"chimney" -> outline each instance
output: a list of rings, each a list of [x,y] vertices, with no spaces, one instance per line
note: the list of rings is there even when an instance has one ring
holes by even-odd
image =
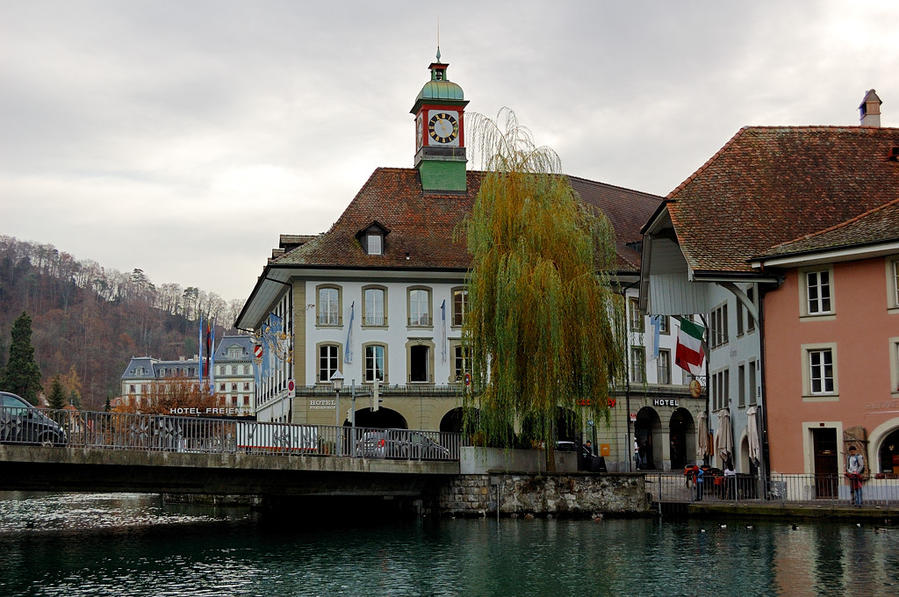
[[[859,107],[860,115],[860,126],[876,127],[880,127],[880,106],[882,102],[873,88],[867,91],[867,92],[862,102]]]

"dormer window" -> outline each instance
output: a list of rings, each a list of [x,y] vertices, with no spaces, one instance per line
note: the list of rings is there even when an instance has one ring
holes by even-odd
[[[385,243],[385,237],[390,231],[377,221],[372,221],[371,223],[360,230],[356,233],[355,237],[361,246],[363,251],[368,255],[384,255]]]
[[[383,237],[381,233],[373,231],[369,231],[366,236],[366,252],[370,255],[381,255],[383,251]]]

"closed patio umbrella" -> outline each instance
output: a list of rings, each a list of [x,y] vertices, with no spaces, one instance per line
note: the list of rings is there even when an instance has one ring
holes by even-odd
[[[753,462],[758,463],[760,459],[761,450],[759,433],[758,428],[758,408],[754,406],[746,410],[747,418],[747,434],[749,453],[749,457]]]
[[[717,441],[717,451],[722,460],[727,460],[733,452],[733,435],[729,410],[723,410],[718,413],[719,419],[719,427]]]
[[[705,411],[699,414],[698,431],[697,452],[696,459],[702,461],[709,452],[708,423]]]

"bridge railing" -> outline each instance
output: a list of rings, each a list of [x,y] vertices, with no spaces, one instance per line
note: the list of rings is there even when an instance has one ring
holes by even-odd
[[[294,454],[326,456],[420,460],[458,460],[461,442],[460,433],[397,429],[301,425],[244,420],[162,415],[42,409],[9,408],[0,406],[0,442],[5,443],[156,451],[210,453]]]

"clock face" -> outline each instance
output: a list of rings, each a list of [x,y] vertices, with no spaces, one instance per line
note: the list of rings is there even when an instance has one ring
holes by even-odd
[[[439,144],[457,144],[457,140],[459,132],[459,127],[456,115],[454,113],[442,111],[431,111],[428,123],[428,133],[432,140]]]

